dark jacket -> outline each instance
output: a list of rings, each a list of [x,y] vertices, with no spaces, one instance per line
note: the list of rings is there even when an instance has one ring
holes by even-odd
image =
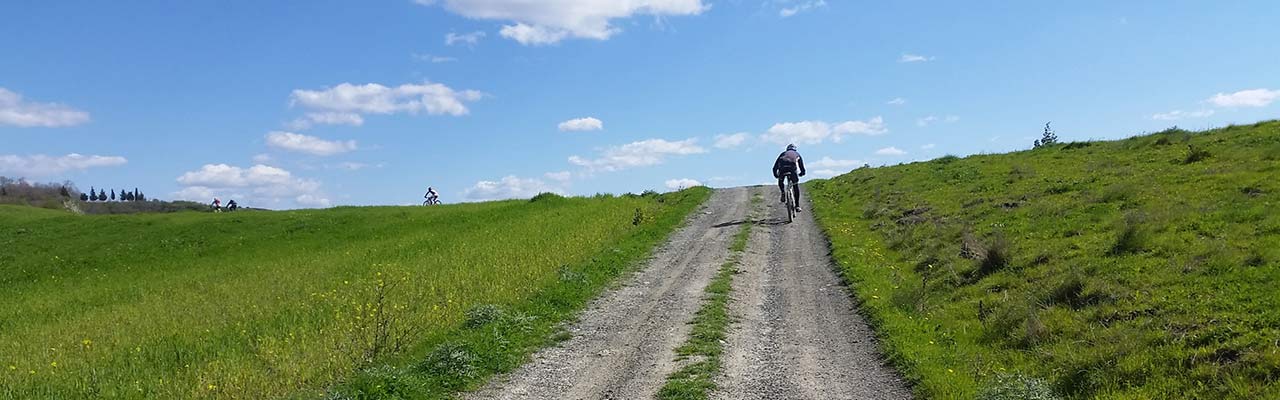
[[[799,153],[794,150],[787,150],[779,155],[773,167],[773,175],[780,178],[783,173],[789,173],[799,171],[799,175],[805,175],[805,169],[803,160]]]

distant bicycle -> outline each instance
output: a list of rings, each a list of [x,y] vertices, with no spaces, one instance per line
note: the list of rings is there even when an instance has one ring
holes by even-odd
[[[442,205],[441,201],[437,198],[429,198],[422,203],[423,206],[436,205]]]

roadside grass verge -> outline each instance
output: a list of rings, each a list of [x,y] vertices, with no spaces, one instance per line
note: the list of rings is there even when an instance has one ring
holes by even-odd
[[[687,341],[676,349],[677,361],[683,361],[688,363],[668,376],[666,382],[657,395],[660,400],[687,400],[706,399],[711,391],[715,391],[714,379],[722,367],[721,358],[728,327],[732,321],[728,308],[733,279],[749,241],[753,224],[751,220],[758,214],[757,208],[763,198],[758,194],[751,199],[753,209],[752,214],[735,235],[730,246],[730,256],[706,288],[702,306],[691,321],[692,329]]]
[[[1197,132],[1176,129],[1115,141],[1065,144],[1006,154],[946,158],[891,167],[859,169],[832,179],[808,183],[818,220],[832,242],[834,257],[877,331],[887,358],[914,383],[918,396],[939,399],[1006,398],[1031,395],[1072,399],[1189,398],[1251,399],[1280,397],[1280,244],[1279,179],[1280,122],[1269,121]]]
[[[187,213],[115,216],[82,216],[24,207],[0,206],[0,284],[7,300],[0,303],[0,398],[441,398],[476,385],[492,373],[513,368],[538,347],[563,336],[556,329],[617,276],[641,260],[711,193],[698,188],[661,195],[578,198],[545,197],[537,201],[509,201],[429,207],[340,207],[332,209],[242,213]]]

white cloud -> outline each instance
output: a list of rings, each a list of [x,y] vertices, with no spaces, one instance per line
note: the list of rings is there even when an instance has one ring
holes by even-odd
[[[672,190],[679,190],[699,186],[703,186],[703,184],[697,180],[686,178],[682,178],[678,179],[673,179],[665,181],[665,185],[667,189]]]
[[[714,147],[723,149],[734,148],[742,145],[749,138],[749,134],[744,132],[729,134],[719,134],[714,137]]]
[[[851,168],[865,163],[859,160],[843,160],[833,159],[829,157],[824,157],[816,162],[808,163],[813,166],[820,168]]]
[[[1206,100],[1218,107],[1263,107],[1267,106],[1280,97],[1280,90],[1270,90],[1261,88],[1257,89],[1244,90],[1229,94],[1219,93]]]
[[[413,115],[424,112],[430,115],[443,115],[461,116],[470,113],[464,103],[478,100],[484,95],[480,92],[471,90],[456,90],[439,83],[424,82],[423,84],[405,84],[395,87],[389,87],[374,83],[359,85],[343,83],[333,87],[320,90],[294,90],[291,95],[291,104],[300,106],[311,111],[305,118],[294,122],[291,126],[298,128],[305,128],[313,124],[335,124],[360,125],[364,122],[361,114],[383,114],[406,113]]]
[[[904,63],[908,63],[923,62],[932,61],[936,58],[931,56],[926,56],[904,53],[897,62]]]
[[[476,201],[482,201],[521,198],[530,198],[544,192],[563,194],[563,190],[539,179],[531,178],[522,178],[513,175],[505,177],[498,181],[480,181],[464,191],[464,197],[469,200]]]
[[[326,208],[331,206],[331,203],[329,199],[312,194],[303,194],[295,197],[295,202],[303,207],[314,208]]]
[[[567,171],[561,171],[557,172],[549,172],[544,174],[545,177],[551,180],[562,182],[568,181],[572,176],[571,172]]]
[[[175,180],[185,187],[171,194],[177,199],[205,202],[215,197],[238,198],[238,202],[246,206],[277,207],[327,207],[329,202],[320,191],[321,184],[317,181],[295,177],[287,170],[260,164],[245,168],[223,164],[206,164],[197,170],[184,173]]]
[[[832,169],[822,169],[818,170],[815,170],[811,172],[814,176],[821,178],[827,178],[842,174],[848,171],[840,171]]]
[[[807,11],[816,8],[825,7],[826,5],[825,0],[815,0],[811,1],[807,1],[790,7],[785,7],[779,10],[779,17],[785,18],[793,16],[801,12]]]
[[[1186,118],[1202,118],[1211,116],[1216,112],[1213,110],[1203,110],[1187,112],[1180,110],[1177,110],[1166,113],[1161,113],[1153,114],[1150,118],[1154,120],[1178,120]]]
[[[898,97],[886,102],[886,104],[893,105],[903,105],[907,103],[907,100],[903,98],[899,97]]]
[[[42,155],[21,156],[17,155],[0,155],[0,173],[22,177],[27,176],[36,177],[51,176],[74,170],[84,170],[92,168],[117,166],[126,164],[127,160],[123,157],[115,156],[84,155],[73,153],[57,157]]]
[[[482,31],[476,31],[468,33],[460,34],[452,32],[445,35],[445,45],[452,46],[458,44],[464,44],[469,46],[473,46],[477,44],[479,40],[485,37],[486,33]]]
[[[958,121],[960,117],[953,115],[943,117],[939,117],[931,115],[926,117],[918,119],[916,122],[917,126],[923,127],[927,127],[935,122],[953,123]]]
[[[321,156],[328,156],[357,150],[357,144],[355,140],[341,141],[328,141],[313,136],[281,131],[273,131],[266,135],[267,144],[272,147],[280,148],[284,150],[304,153]]]
[[[364,121],[362,116],[356,113],[338,112],[321,112],[317,113],[308,113],[303,117],[294,120],[286,125],[292,129],[303,130],[308,129],[315,125],[342,125],[359,126],[363,125]]]
[[[936,144],[932,143],[930,143],[921,146],[921,149],[926,150],[932,149],[936,147]]]
[[[582,118],[573,119],[562,122],[557,126],[560,131],[586,131],[603,130],[603,124],[601,120],[593,117],[586,117]]]
[[[553,44],[568,38],[580,38],[605,40],[622,30],[611,23],[615,19],[627,18],[637,15],[650,15],[656,17],[698,15],[711,7],[700,0],[556,0],[542,1],[520,0],[415,0],[420,4],[429,6],[439,4],[448,11],[473,19],[499,20],[512,22],[500,28],[500,35],[526,45],[544,45]]]
[[[79,125],[90,121],[89,113],[65,105],[54,103],[43,103],[27,101],[19,94],[0,87],[0,125],[12,125],[22,127],[62,127]]]
[[[669,141],[661,139],[649,139],[607,149],[603,153],[601,157],[594,159],[588,159],[574,155],[568,158],[570,163],[594,171],[602,171],[611,172],[630,168],[657,165],[663,163],[668,156],[687,155],[705,153],[707,151],[696,144],[696,139],[688,139],[680,141]]]
[[[876,151],[875,154],[879,155],[900,156],[908,153],[904,151],[895,147],[886,147]]]
[[[776,143],[790,143],[813,144],[823,143],[828,140],[837,143],[841,142],[845,136],[857,134],[868,135],[878,135],[888,132],[882,117],[878,116],[864,121],[846,121],[834,125],[821,121],[806,121],[779,123],[774,125],[762,136],[763,140]]]

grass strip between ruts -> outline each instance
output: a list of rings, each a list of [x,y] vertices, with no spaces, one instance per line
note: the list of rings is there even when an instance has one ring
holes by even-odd
[[[733,278],[736,273],[749,240],[753,224],[749,218],[735,235],[730,246],[730,255],[727,261],[720,266],[717,274],[705,289],[706,294],[703,305],[691,323],[693,327],[689,337],[676,351],[678,361],[693,360],[667,377],[666,383],[657,394],[658,399],[706,399],[711,391],[715,390],[714,378],[722,366],[721,357],[728,327],[732,320],[728,311]],[[752,198],[753,207],[759,204],[762,199],[759,194]]]

